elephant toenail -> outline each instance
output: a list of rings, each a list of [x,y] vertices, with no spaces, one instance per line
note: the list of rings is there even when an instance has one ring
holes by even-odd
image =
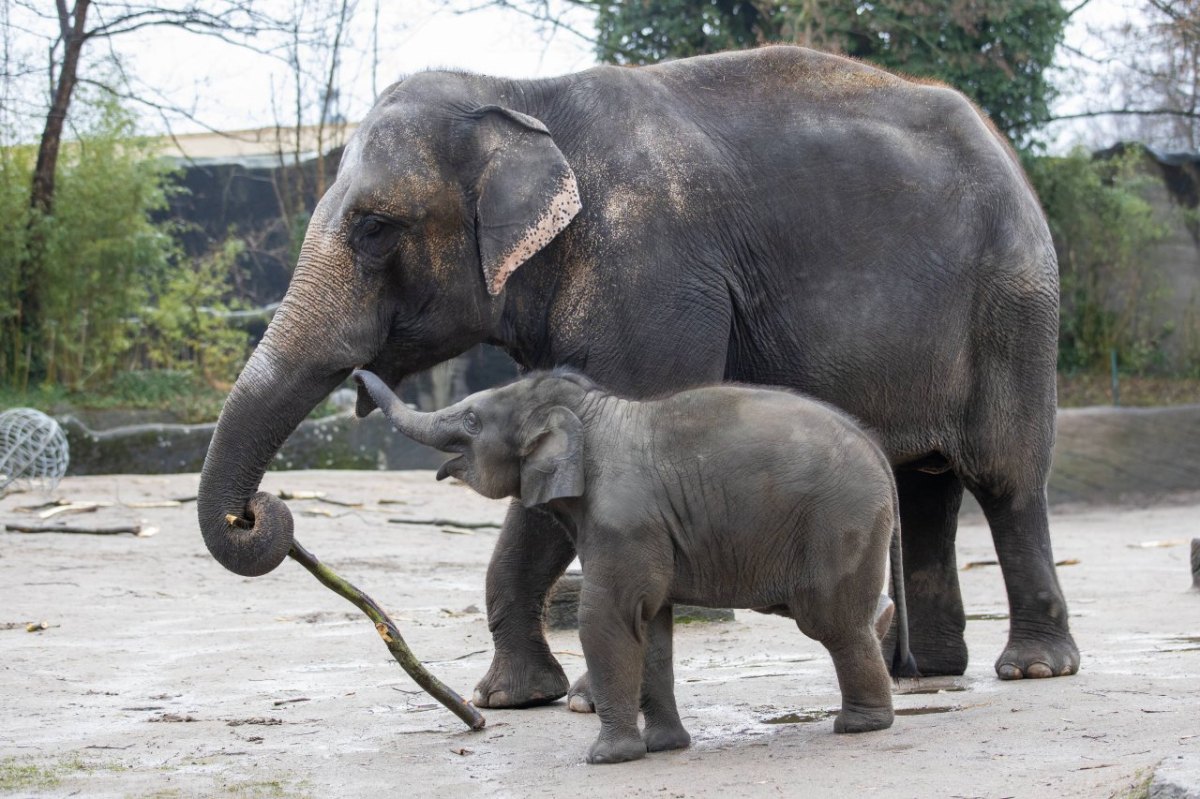
[[[568,706],[571,711],[579,713],[590,713],[594,712],[594,708],[591,702],[584,697],[578,694],[569,696]]]
[[[1021,669],[1014,664],[1006,663],[997,667],[997,673],[1000,679],[1007,680],[1015,680],[1022,679],[1024,675]]]
[[[1041,678],[1048,678],[1054,676],[1054,672],[1047,664],[1040,662],[1036,662],[1029,665],[1026,671],[1026,675],[1030,678],[1038,679]]]
[[[1076,673],[1076,667],[1069,664],[1067,664],[1059,671],[1059,676],[1067,676],[1072,675]]]

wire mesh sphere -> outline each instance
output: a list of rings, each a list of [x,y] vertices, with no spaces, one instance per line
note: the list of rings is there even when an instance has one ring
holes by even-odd
[[[52,490],[65,474],[69,461],[69,448],[65,433],[54,419],[32,408],[15,408],[0,413],[0,494],[21,483],[46,490]]]

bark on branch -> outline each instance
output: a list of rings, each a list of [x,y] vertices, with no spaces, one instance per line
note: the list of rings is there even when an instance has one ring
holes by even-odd
[[[376,630],[392,655],[411,678],[423,689],[457,716],[473,730],[479,730],[485,726],[486,720],[479,711],[428,671],[410,650],[396,626],[382,609],[371,598],[323,564],[294,540],[289,555],[314,575],[323,585],[349,601],[361,610],[374,622]]]

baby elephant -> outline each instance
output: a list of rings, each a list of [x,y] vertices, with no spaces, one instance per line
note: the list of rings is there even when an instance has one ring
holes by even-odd
[[[892,607],[880,601],[890,541],[898,626],[896,672],[916,674],[908,646],[902,587],[896,490],[889,463],[877,444],[845,415],[825,404],[785,391],[729,385],[699,388],[654,401],[632,401],[609,394],[578,374],[562,371],[535,373],[506,386],[483,391],[435,414],[410,410],[373,373],[358,371],[354,375],[401,433],[440,450],[460,454],[440,467],[437,477],[455,476],[487,498],[516,497],[526,506],[541,505],[558,518],[572,538],[584,570],[579,613],[580,633],[601,730],[586,759],[595,764],[644,758],[646,752],[683,748],[691,741],[678,716],[673,690],[672,603],[755,609],[792,617],[803,633],[822,643],[832,656],[843,698],[834,731],[847,733],[884,729],[893,723],[890,680],[875,629],[890,620]],[[639,704],[645,720],[644,736],[637,729]]]

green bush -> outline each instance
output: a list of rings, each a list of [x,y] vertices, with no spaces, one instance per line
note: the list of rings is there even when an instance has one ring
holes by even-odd
[[[143,309],[138,349],[145,365],[151,368],[191,371],[211,385],[230,382],[243,365],[249,344],[249,337],[245,330],[229,325],[221,314],[244,307],[243,303],[230,299],[230,282],[238,256],[246,249],[242,241],[231,238],[204,257],[193,261],[182,259],[168,272],[161,277],[153,305]]]
[[[224,242],[202,259],[186,258],[173,237],[173,223],[154,221],[175,189],[173,168],[156,154],[150,141],[135,135],[134,117],[109,96],[80,96],[72,122],[79,139],[64,143],[58,166],[53,214],[43,216],[30,211],[29,194],[35,150],[30,146],[0,147],[0,337],[0,386],[19,394],[56,394],[59,389],[92,399],[103,393],[121,394],[128,370],[161,370],[188,375],[188,383],[222,387],[234,380],[248,352],[249,336],[221,317],[236,304],[230,301],[234,262],[244,245],[235,239]],[[41,308],[41,330],[25,336],[18,311],[23,281],[35,280]],[[45,371],[39,385],[27,385],[35,363]]]
[[[33,340],[23,340],[18,319],[11,311],[4,318],[5,351],[0,373],[5,382],[23,381],[33,359],[45,365],[45,382],[77,389],[112,376],[131,343],[132,324],[138,309],[150,299],[147,277],[165,272],[175,254],[175,245],[164,227],[151,222],[151,214],[165,208],[171,173],[165,162],[153,156],[148,141],[135,137],[133,117],[113,100],[103,100],[75,124],[82,127],[78,141],[64,143],[58,166],[53,214],[44,216],[29,211],[28,200],[34,153],[31,147],[6,148],[0,158],[4,212],[0,222],[0,238],[7,246],[0,253],[0,283],[5,289],[5,309],[17,308],[23,259],[35,258],[31,279],[36,281],[43,327]]]
[[[1046,211],[1058,253],[1062,296],[1060,326],[1059,368],[1068,371],[1107,369],[1114,349],[1123,369],[1136,373],[1148,371],[1161,364],[1160,343],[1171,329],[1151,329],[1147,319],[1163,292],[1148,257],[1148,248],[1166,235],[1166,229],[1153,218],[1153,209],[1139,192],[1149,179],[1137,171],[1144,153],[1133,146],[1123,153],[1106,159],[1095,159],[1081,148],[1064,157],[1026,157],[1026,168]]]

